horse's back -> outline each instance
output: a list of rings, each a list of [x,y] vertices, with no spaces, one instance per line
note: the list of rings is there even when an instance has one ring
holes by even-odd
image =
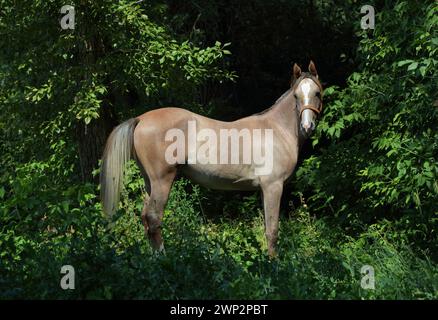
[[[137,118],[138,124],[134,132],[134,148],[139,160],[147,172],[159,176],[178,167],[182,173],[195,182],[213,189],[232,190],[251,190],[259,187],[262,179],[267,179],[263,175],[271,175],[273,179],[285,178],[290,174],[297,161],[287,154],[288,148],[277,144],[282,140],[275,128],[275,123],[266,120],[267,115],[250,116],[231,122],[224,122],[202,116],[185,109],[173,107],[167,107],[147,112]],[[265,158],[255,161],[255,148]],[[266,143],[266,137],[273,130],[277,132],[270,135],[273,141]],[[206,134],[214,136],[212,140],[208,139],[208,145],[204,139]],[[259,174],[265,168],[273,172]],[[227,157],[226,162],[222,163],[222,153]],[[260,135],[259,140],[255,140],[257,131]],[[195,162],[191,162],[192,157],[196,158]],[[237,163],[230,159],[238,159]],[[204,149],[208,146],[208,152]]]

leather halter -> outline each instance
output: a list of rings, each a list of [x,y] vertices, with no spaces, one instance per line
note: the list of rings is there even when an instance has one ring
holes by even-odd
[[[317,117],[319,117],[322,110],[322,102],[321,105],[321,109],[319,109],[311,105],[305,105],[301,107],[300,113],[300,117],[301,117],[303,112],[307,109],[311,110],[317,114]]]

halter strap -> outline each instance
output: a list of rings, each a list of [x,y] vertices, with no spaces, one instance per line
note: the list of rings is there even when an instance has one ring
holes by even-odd
[[[300,117],[301,117],[303,112],[307,109],[314,111],[317,115],[318,116],[320,115],[322,108],[321,109],[321,110],[311,105],[305,105],[301,108],[300,113]]]

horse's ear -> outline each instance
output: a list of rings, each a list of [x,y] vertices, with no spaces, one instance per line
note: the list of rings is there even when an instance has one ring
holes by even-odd
[[[313,61],[311,60],[309,64],[309,67],[308,68],[310,73],[317,78],[318,78],[318,76],[317,72],[316,67]]]
[[[293,75],[294,79],[298,79],[301,75],[301,68],[295,63],[293,67]]]

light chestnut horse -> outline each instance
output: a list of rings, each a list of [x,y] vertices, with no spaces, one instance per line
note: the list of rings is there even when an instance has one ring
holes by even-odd
[[[101,198],[103,202],[104,211],[110,215],[117,210],[119,195],[123,185],[124,166],[129,159],[135,158],[145,180],[147,194],[141,216],[144,227],[154,249],[159,250],[164,249],[161,228],[163,214],[172,184],[178,171],[194,182],[212,189],[227,190],[262,190],[265,219],[265,231],[269,256],[276,256],[276,243],[278,236],[280,200],[285,182],[292,174],[296,166],[300,148],[302,144],[315,128],[315,122],[322,109],[322,87],[314,64],[311,60],[308,68],[309,72],[302,72],[298,65],[294,64],[291,88],[280,97],[272,107],[260,113],[231,122],[224,122],[211,119],[180,108],[163,108],[150,111],[123,123],[115,128],[108,139],[102,160],[101,177]],[[259,145],[265,155],[271,151],[272,166],[271,170],[262,174],[255,174],[258,165],[255,161],[241,162],[244,155],[240,154],[237,162],[227,163],[212,163],[189,161],[190,153],[194,151],[201,151],[202,145],[198,138],[194,140],[195,146],[190,146],[189,128],[191,123],[196,125],[196,135],[205,129],[218,134],[222,130],[249,130],[264,130],[262,136],[267,137],[266,129],[272,131],[272,139]],[[169,161],[166,155],[174,141],[168,139],[169,132],[175,129],[184,136],[183,155],[179,154],[176,161]],[[240,134],[237,140],[239,152],[245,151],[245,143],[239,144]],[[209,153],[219,153],[218,149],[210,148]],[[228,151],[234,146],[228,145]]]

